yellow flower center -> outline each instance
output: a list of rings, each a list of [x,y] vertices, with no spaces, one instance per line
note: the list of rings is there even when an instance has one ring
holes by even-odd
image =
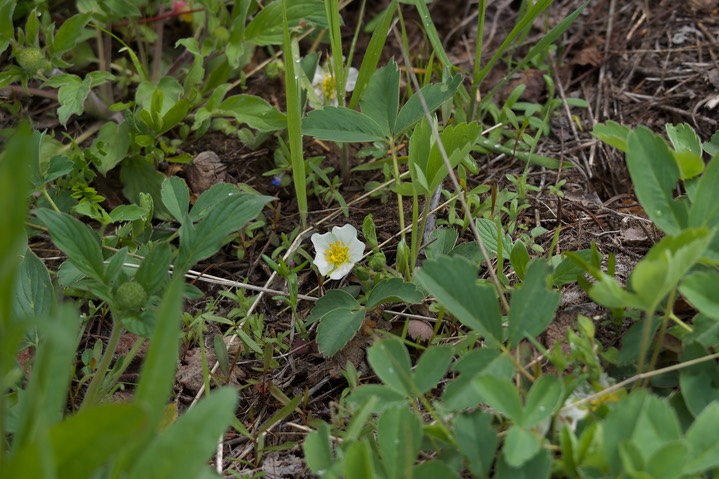
[[[615,391],[604,395],[590,401],[589,406],[590,410],[595,411],[603,404],[612,403],[618,402],[621,398],[619,393]]]
[[[345,263],[349,262],[349,246],[343,242],[339,240],[329,244],[329,248],[325,252],[328,263],[332,264],[335,268],[340,266]]]
[[[324,95],[326,101],[332,101],[335,97],[335,84],[334,77],[328,74],[327,74],[322,81],[322,88]]]

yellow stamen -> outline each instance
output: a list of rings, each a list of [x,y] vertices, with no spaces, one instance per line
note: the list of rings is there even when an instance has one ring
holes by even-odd
[[[613,393],[606,394],[595,399],[593,399],[589,402],[589,406],[590,410],[595,411],[603,404],[613,403],[618,401],[622,398],[618,392],[611,392]]]
[[[325,252],[327,261],[331,264],[336,268],[340,266],[345,263],[349,262],[349,247],[343,242],[338,240],[338,241],[329,244],[329,248]]]
[[[322,84],[322,88],[324,95],[326,101],[332,101],[335,97],[335,85],[334,78],[329,74],[324,77]]]

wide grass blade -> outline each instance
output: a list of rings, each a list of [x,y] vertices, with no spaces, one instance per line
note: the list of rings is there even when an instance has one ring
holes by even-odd
[[[25,242],[24,224],[26,215],[26,201],[30,184],[28,176],[29,170],[28,165],[37,164],[39,152],[39,135],[33,133],[27,123],[23,123],[8,142],[4,153],[0,158],[0,232],[0,296],[0,431],[5,431],[4,424],[6,417],[5,405],[8,374],[14,366],[16,347],[25,328],[12,317],[12,309],[15,277]],[[2,467],[6,443],[4,439],[0,443],[0,470]]]

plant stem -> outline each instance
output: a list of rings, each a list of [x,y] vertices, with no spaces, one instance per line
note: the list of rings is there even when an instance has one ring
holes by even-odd
[[[398,188],[400,184],[400,176],[397,156],[395,146],[395,140],[396,139],[392,138],[389,144],[393,162],[393,171],[395,182],[395,186]],[[401,240],[406,243],[405,224],[403,206],[402,195],[398,192],[397,192],[399,223],[401,235]]]
[[[500,345],[501,351],[511,360],[518,372],[530,381],[534,382],[536,379],[533,375],[524,368],[519,361],[506,346]]]
[[[411,264],[410,266],[413,272],[416,265],[420,250],[424,242],[425,231],[430,209],[431,198],[428,194],[425,198],[424,205],[419,227],[417,225],[416,210],[418,209],[417,196],[414,196],[413,215],[412,242],[411,249]]]
[[[342,181],[343,185],[346,186],[349,184],[350,179],[349,156],[349,149],[347,143],[340,144],[340,149],[339,162]]]
[[[479,0],[479,5],[477,31],[475,50],[475,58],[473,70],[473,80],[471,88],[470,98],[469,119],[472,120],[476,118],[477,112],[477,106],[479,102],[480,72],[481,59],[483,44],[483,36],[485,20],[486,4],[486,0]]]
[[[676,288],[673,288],[669,294],[667,301],[658,336],[657,336],[651,358],[649,363],[648,370],[652,370],[656,364],[657,359],[661,349],[662,341],[666,332],[669,320],[672,313],[674,304],[676,297]]]
[[[419,248],[417,236],[418,232],[417,230],[419,205],[418,204],[418,197],[416,193],[413,196],[412,221],[412,225],[411,234],[409,270],[413,273]]]
[[[98,404],[102,398],[100,396],[102,384],[109,369],[110,363],[115,353],[123,329],[119,320],[113,320],[113,324],[111,334],[106,347],[95,374],[93,377],[87,390],[81,407],[91,406]],[[113,318],[116,317],[111,311]]]
[[[60,210],[47,191],[46,185],[42,185],[42,193],[43,195],[50,204],[54,211],[59,212],[57,213],[61,212]]]
[[[440,331],[443,324],[444,314],[445,316],[445,311],[443,307],[440,307],[435,324],[433,332],[432,339],[434,339]],[[430,339],[430,343],[431,345],[431,341]]]
[[[637,370],[637,374],[642,374],[644,371],[644,367],[645,359],[649,343],[650,335],[651,337],[652,325],[655,311],[654,309],[646,312],[645,322],[643,326],[642,335],[640,346],[638,365]]]

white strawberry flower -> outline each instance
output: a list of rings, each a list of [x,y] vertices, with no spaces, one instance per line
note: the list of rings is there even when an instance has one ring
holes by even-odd
[[[357,238],[357,230],[351,225],[348,224],[341,227],[334,226],[331,231],[324,234],[320,234],[316,233],[312,235],[311,239],[316,251],[314,262],[322,276],[328,276],[334,280],[339,280],[346,276],[352,269],[355,264],[362,258],[366,245]]]
[[[312,83],[313,88],[322,105],[327,105],[338,106],[338,101],[336,94],[335,76],[329,62],[316,69]],[[347,72],[347,76],[345,84],[345,92],[349,92],[353,90],[356,84],[358,74],[358,70],[351,66]]]

